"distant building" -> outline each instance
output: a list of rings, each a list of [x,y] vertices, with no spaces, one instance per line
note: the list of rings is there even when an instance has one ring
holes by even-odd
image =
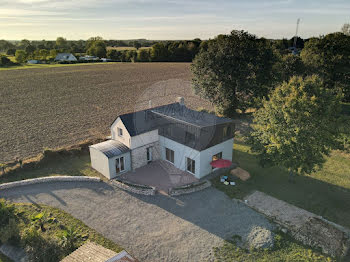
[[[100,60],[99,58],[95,56],[86,55],[81,57],[80,56],[79,60],[84,61],[96,61]]]
[[[65,61],[70,62],[77,61],[77,59],[73,54],[69,53],[61,53],[57,54],[57,55],[54,60],[57,61],[63,62]]]
[[[39,64],[42,62],[40,60],[36,60],[32,59],[34,60],[29,60],[28,59],[27,64]]]

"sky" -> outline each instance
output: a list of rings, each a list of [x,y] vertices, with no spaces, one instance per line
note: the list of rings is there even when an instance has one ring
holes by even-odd
[[[245,30],[260,37],[273,38],[290,38],[295,35],[296,21],[300,18],[299,36],[305,38],[322,35],[332,32],[339,31],[343,24],[350,21],[350,0],[208,0],[69,0],[0,0],[0,39],[15,40],[27,39],[32,40],[55,40],[59,35],[70,40],[87,39],[92,36],[100,36],[106,39],[136,39],[143,38],[155,40],[170,40],[199,38],[204,39],[214,38],[217,34],[226,34],[233,30]]]

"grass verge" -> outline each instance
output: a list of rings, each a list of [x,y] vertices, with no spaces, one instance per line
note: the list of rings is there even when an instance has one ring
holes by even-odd
[[[327,257],[312,249],[303,245],[300,243],[292,239],[287,235],[280,232],[277,232],[275,236],[275,245],[273,249],[269,250],[261,249],[263,250],[247,250],[242,248],[238,246],[234,240],[230,241],[225,241],[224,245],[220,247],[214,248],[214,254],[216,261],[225,262],[268,262],[292,261],[325,262],[330,262],[335,260],[329,257]]]
[[[16,169],[15,171],[7,173],[0,175],[0,184],[4,183],[17,181],[26,179],[60,175],[65,176],[88,176],[99,177],[105,179],[103,176],[93,169],[91,168],[90,161],[90,157],[88,153],[82,153],[81,154],[63,155],[56,155],[55,157],[43,162],[40,162],[36,167],[25,169]]]
[[[212,183],[215,187],[224,192],[231,198],[242,198],[246,195],[255,190],[259,190],[277,198],[324,217],[329,220],[350,228],[350,210],[349,206],[350,200],[350,154],[340,151],[333,151],[330,156],[326,158],[326,163],[322,169],[307,176],[296,176],[294,183],[288,182],[288,172],[282,168],[274,167],[264,168],[260,166],[255,155],[250,152],[250,147],[241,139],[237,138],[234,145],[233,156],[234,161],[242,168],[246,170],[251,174],[251,178],[244,182],[237,180],[236,186],[227,186],[220,182],[218,178],[212,179]]]
[[[40,238],[55,242],[57,247],[55,250],[55,259],[51,258],[46,261],[54,261],[59,260],[66,256],[74,250],[88,241],[90,241],[98,244],[116,252],[120,252],[122,248],[113,242],[87,226],[81,221],[75,218],[62,210],[44,205],[32,204],[16,204],[12,204],[11,212],[14,220],[16,229],[12,229],[12,232],[16,232],[10,243],[16,246],[27,246],[26,234],[30,231],[33,230],[39,234]],[[68,236],[69,245],[68,249],[64,241]],[[31,242],[30,245],[35,245],[36,243]],[[71,238],[66,234],[70,234]],[[37,241],[36,239],[31,241]]]

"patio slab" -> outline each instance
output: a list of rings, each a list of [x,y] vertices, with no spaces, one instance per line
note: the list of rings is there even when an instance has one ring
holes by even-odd
[[[157,160],[152,162],[147,165],[137,169],[123,174],[119,176],[120,178],[134,183],[152,186],[155,187],[159,191],[163,191],[168,192],[169,188],[180,186],[199,181],[195,176],[187,172],[180,170],[170,163],[166,161],[162,160]]]

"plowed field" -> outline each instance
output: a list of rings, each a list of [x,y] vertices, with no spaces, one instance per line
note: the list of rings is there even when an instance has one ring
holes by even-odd
[[[26,158],[40,153],[44,147],[59,147],[72,144],[99,135],[109,135],[109,127],[113,120],[120,114],[146,108],[152,100],[151,105],[155,106],[172,102],[179,96],[184,96],[186,105],[193,108],[209,105],[193,95],[190,85],[191,75],[188,63],[119,63],[121,64],[91,65],[73,66],[50,68],[0,71],[0,162],[12,161],[15,157]]]

